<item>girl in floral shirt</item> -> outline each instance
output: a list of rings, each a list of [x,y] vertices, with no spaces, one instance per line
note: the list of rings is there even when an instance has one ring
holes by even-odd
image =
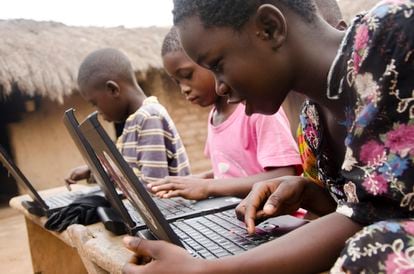
[[[246,114],[257,113],[270,114],[276,112],[289,90],[295,90],[308,96],[313,103],[307,104],[302,112],[301,120],[304,143],[308,146],[307,155],[315,159],[312,173],[317,178],[290,176],[256,184],[251,192],[236,210],[244,218],[249,232],[254,234],[256,218],[294,212],[299,206],[324,216],[284,236],[239,255],[210,261],[191,258],[184,250],[165,243],[126,238],[125,243],[138,256],[153,260],[143,267],[128,263],[125,273],[140,273],[161,272],[166,269],[173,273],[315,273],[331,268],[331,272],[364,273],[414,273],[414,47],[414,0],[391,0],[380,2],[373,10],[356,18],[345,34],[331,28],[316,15],[313,0],[175,0],[174,19],[179,31],[183,47],[190,58],[214,72],[218,94],[226,96],[230,102],[246,102]],[[314,183],[316,178],[323,186]]]

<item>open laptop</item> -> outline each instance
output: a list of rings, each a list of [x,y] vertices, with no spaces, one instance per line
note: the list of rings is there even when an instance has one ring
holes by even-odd
[[[91,146],[85,138],[84,134],[78,126],[79,125],[74,113],[74,109],[70,109],[65,112],[64,118],[64,122],[79,150],[96,176],[97,181],[104,189],[113,208],[117,211],[127,227],[126,229],[129,234],[133,234],[138,230],[145,227],[145,223],[141,218],[139,214],[131,204],[127,201],[123,203],[118,197],[115,197],[114,183],[101,164]],[[180,198],[165,199],[161,199],[157,197],[152,197],[156,204],[160,209],[165,218],[169,221],[196,216],[216,211],[233,208],[240,202],[240,199],[232,197],[225,197],[196,202]],[[90,118],[99,129],[99,130],[106,140],[113,145],[113,143],[100,125],[94,113]],[[106,209],[99,209],[98,213],[102,216],[112,214],[109,212],[102,212]],[[104,222],[105,226],[110,230],[115,233],[116,228]],[[125,190],[120,186],[119,187],[125,194]],[[131,223],[132,220],[135,224]]]
[[[39,216],[48,216],[56,210],[68,205],[76,199],[82,196],[88,195],[95,194],[100,191],[98,187],[91,187],[86,190],[77,191],[61,193],[51,196],[44,198],[42,198],[34,187],[21,171],[15,164],[11,158],[7,153],[4,148],[0,146],[0,160],[1,162],[16,181],[20,187],[26,190],[28,195],[32,198],[32,202],[27,200],[22,202],[23,207],[30,213]]]
[[[86,163],[91,170],[98,184],[101,188],[112,207],[117,212],[113,213],[110,209],[98,208],[98,213],[107,229],[117,234],[122,234],[126,232],[131,235],[135,235],[137,231],[145,226],[145,224],[141,219],[139,215],[133,212],[129,213],[127,208],[119,196],[114,184],[103,168],[96,156],[92,148],[78,128],[79,124],[75,116],[75,110],[71,108],[65,111],[63,119],[65,125],[70,135]]]
[[[176,220],[169,223],[165,218],[144,186],[137,177],[99,124],[95,114],[90,116],[81,124],[80,129],[93,148],[99,160],[118,186],[123,190],[126,197],[141,215],[148,228],[137,232],[143,238],[164,240],[185,248],[194,256],[208,259],[237,254],[270,240],[276,235],[286,232],[306,223],[304,220],[289,216],[283,216],[264,223],[257,229],[258,235],[248,236],[244,223],[237,220],[232,209],[212,212],[192,218]]]

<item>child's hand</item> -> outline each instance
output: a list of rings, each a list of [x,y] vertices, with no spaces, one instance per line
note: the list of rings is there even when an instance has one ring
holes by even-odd
[[[207,199],[209,195],[208,187],[209,181],[208,179],[200,179],[188,176],[183,177],[179,176],[169,176],[156,182],[152,182],[147,185],[151,192],[152,192],[157,196],[163,198],[168,198],[180,196],[186,199],[196,200],[200,200]]]
[[[291,214],[300,208],[303,197],[307,179],[299,176],[285,176],[257,183],[256,183],[247,197],[237,206],[236,211],[238,218],[246,223],[249,234],[253,234],[255,231],[255,220],[259,220],[279,215],[287,214]]]
[[[75,184],[80,180],[87,179],[89,178],[91,174],[90,170],[88,166],[84,165],[85,166],[80,166],[71,170],[71,171],[68,177],[66,178],[65,179],[66,184],[70,185],[71,184]]]
[[[140,239],[140,238],[128,236],[124,238],[124,245],[129,249],[135,253],[133,259],[123,267],[123,273],[127,274],[144,273],[165,273],[168,269],[168,273],[199,273],[200,269],[205,265],[201,262],[205,260],[199,260],[194,258],[184,249],[174,245],[161,241],[152,241]],[[196,268],[200,268],[197,272]]]

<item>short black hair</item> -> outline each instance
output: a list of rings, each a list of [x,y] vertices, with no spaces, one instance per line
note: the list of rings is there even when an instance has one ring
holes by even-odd
[[[201,21],[205,27],[232,27],[238,31],[251,17],[260,5],[265,4],[273,4],[280,3],[298,14],[308,22],[313,22],[316,12],[316,7],[313,0],[174,0],[174,10],[173,8],[174,25],[178,24],[186,18],[196,15],[199,16]]]
[[[119,50],[111,48],[104,48],[92,52],[84,59],[79,68],[77,80],[80,88],[90,85],[94,87],[103,87],[108,80],[121,80],[133,84],[136,80],[132,65],[127,56]]]
[[[163,57],[170,52],[183,51],[183,50],[177,30],[175,27],[172,27],[165,37],[163,41],[161,52],[161,56]]]

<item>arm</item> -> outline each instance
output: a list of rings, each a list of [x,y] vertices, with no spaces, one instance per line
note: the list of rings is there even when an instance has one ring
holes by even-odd
[[[168,198],[179,196],[189,199],[200,200],[205,199],[211,196],[230,196],[245,197],[250,191],[256,182],[287,175],[294,175],[295,171],[294,167],[283,167],[279,168],[276,168],[266,172],[251,176],[242,178],[220,179],[200,179],[189,176],[185,177],[167,177],[161,180],[148,184],[149,189],[159,197]]]
[[[91,172],[88,166],[87,165],[83,165],[75,168],[71,170],[69,176],[66,178],[65,179],[66,184],[68,185],[72,184],[76,184],[78,180],[79,181],[85,179],[87,179],[91,177]]]
[[[279,238],[240,255],[223,259],[220,263],[211,261],[207,262],[207,273],[269,273],[269,270],[276,270],[280,273],[315,273],[327,270],[332,266],[342,250],[347,239],[361,229],[361,227],[346,217],[336,213],[332,213],[308,224]]]
[[[295,167],[281,167],[279,168],[274,168],[268,171],[254,175],[246,177],[240,178],[222,179],[212,180],[208,185],[208,190],[209,196],[235,196],[243,198],[250,192],[254,184],[258,182],[276,178],[289,175],[295,175]]]
[[[192,175],[190,176],[194,178],[207,179],[213,179],[214,177],[214,175],[213,170],[210,170],[200,173]]]
[[[159,273],[167,269],[172,273],[232,273],[236,274],[251,273],[268,273],[275,270],[279,273],[315,273],[327,270],[335,261],[348,238],[360,230],[360,226],[356,224],[346,217],[336,213],[332,213],[285,235],[251,250],[238,255],[215,260],[202,260],[193,258],[181,248],[161,241],[149,241],[128,237],[125,242],[127,247],[133,251],[138,258],[143,257],[153,259],[143,267],[132,263],[125,265],[123,273]],[[180,264],[172,263],[179,260]]]
[[[248,232],[252,235],[255,231],[255,226],[256,220],[265,219],[272,216],[287,214],[291,214],[301,207],[319,215],[324,215],[333,212],[336,206],[335,202],[325,189],[315,184],[309,179],[299,176],[287,176],[261,182],[254,185],[252,190],[246,198],[237,206],[236,211],[238,218],[242,220],[246,223]]]

